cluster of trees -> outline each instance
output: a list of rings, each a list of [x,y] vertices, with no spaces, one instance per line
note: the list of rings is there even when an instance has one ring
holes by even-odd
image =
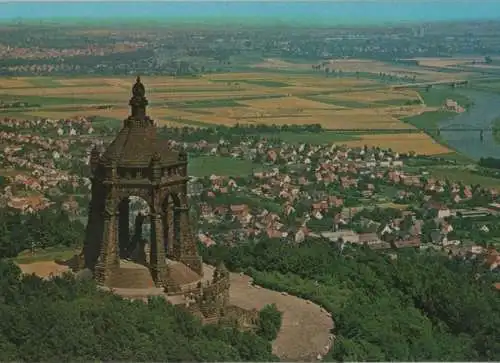
[[[58,246],[71,246],[81,244],[83,240],[85,228],[83,224],[79,221],[70,219],[67,214],[54,208],[50,208],[34,214],[23,215],[16,211],[12,211],[8,209],[0,209],[0,258],[11,257],[15,257],[22,251],[28,249],[44,248]]]
[[[264,136],[272,137],[273,139],[280,140],[278,135],[282,132],[303,133],[319,133],[324,131],[320,124],[300,125],[275,125],[257,124],[241,125],[237,124],[231,127],[221,126],[203,128],[185,127],[163,127],[159,129],[159,133],[162,137],[178,141],[187,142],[196,142],[202,140],[212,143],[217,143],[222,139],[232,144],[237,143],[250,137],[262,138]]]
[[[218,245],[202,250],[205,260],[222,259],[231,270],[244,270],[252,276],[257,284],[273,289],[284,291],[317,302],[333,314],[336,326],[334,348],[325,359],[340,361],[432,361],[496,361],[500,358],[500,295],[493,288],[491,274],[480,262],[457,260],[428,251],[401,251],[397,253],[379,254],[365,247],[359,248],[348,246],[341,250],[336,243],[308,241],[298,246],[285,245],[277,240],[265,240],[230,248]]]
[[[277,337],[277,336],[282,324],[282,312],[280,312],[275,304],[269,304],[271,305],[266,305],[263,309],[259,311],[258,327],[257,334],[265,339],[269,341],[274,341]]]
[[[485,157],[487,158],[480,158],[478,165],[485,168],[498,169],[500,169],[500,159],[489,157]]]
[[[35,276],[20,276],[20,269],[12,263],[0,261],[0,321],[0,361],[219,361],[279,361],[271,352],[271,343],[266,337],[272,337],[276,324],[276,314],[271,306],[261,312],[261,318],[269,317],[269,321],[264,320],[261,324],[262,334],[240,331],[235,327],[211,325],[202,325],[200,321],[184,310],[166,303],[164,299],[152,298],[147,305],[142,302],[125,300],[115,295],[98,290],[92,281],[76,280],[70,276],[45,281]]]

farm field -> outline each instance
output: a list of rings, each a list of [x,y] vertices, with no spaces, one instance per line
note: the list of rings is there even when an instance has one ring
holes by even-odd
[[[418,58],[412,58],[412,60],[418,61],[420,66],[435,67],[450,67],[467,64],[471,63],[475,61],[480,62],[484,61],[484,58],[480,57],[468,57],[446,58],[435,58],[431,57],[423,58]]]
[[[420,155],[433,155],[446,154],[450,153],[450,150],[437,142],[424,133],[414,133],[410,134],[382,134],[360,135],[359,140],[347,141],[344,143],[352,147],[363,147],[365,144],[369,147],[383,145],[384,148],[390,148],[396,152],[401,152],[414,151]]]
[[[417,101],[422,99],[417,90],[393,89],[387,84],[373,79],[351,77],[326,77],[322,74],[304,71],[299,74],[289,74],[278,69],[261,71],[257,67],[253,71],[210,74],[192,78],[163,76],[155,77],[143,77],[150,105],[148,112],[160,125],[180,127],[185,126],[205,127],[213,125],[233,126],[237,124],[319,124],[325,129],[415,129],[414,125],[400,120],[406,117],[413,116],[436,109],[436,101],[426,94],[433,107],[426,107]],[[0,104],[8,105],[17,102],[26,103],[20,107],[4,107],[0,109],[0,115],[18,117],[68,118],[78,116],[94,116],[102,119],[121,121],[129,115],[128,101],[134,77],[126,77],[86,77],[74,78],[52,77],[31,77],[2,79],[0,83]],[[374,142],[387,141],[379,136],[374,139],[367,135],[366,140]],[[284,67],[294,65],[281,60],[277,64]],[[421,142],[425,135],[419,135]],[[426,143],[432,144],[430,137]]]
[[[390,75],[406,76],[411,77],[415,76],[421,81],[442,81],[456,79],[458,75],[451,72],[440,72],[437,68],[444,68],[452,66],[458,66],[470,62],[474,59],[462,58],[414,58],[421,63],[417,66],[408,67],[403,65],[373,60],[359,59],[339,59],[325,60],[323,63],[332,70],[352,73],[357,72],[368,74],[377,75],[383,73]],[[253,66],[254,68],[259,69],[278,70],[282,71],[295,72],[311,70],[312,64],[296,63],[271,58]],[[470,76],[462,72],[459,78]],[[437,70],[433,70],[425,67],[433,67]]]
[[[400,111],[397,105],[416,98],[412,93],[392,90],[383,84],[378,85],[372,80],[365,80],[346,77],[332,79],[313,74],[296,75],[292,76],[278,72],[243,72],[239,73],[213,74],[197,78],[155,77],[144,77],[143,82],[147,88],[151,107],[148,113],[162,124],[176,123],[189,125],[220,124],[225,125],[266,123],[285,124],[320,124],[325,128],[337,129],[349,124],[362,128],[388,128],[409,127],[390,115]],[[66,79],[62,78],[9,78],[0,83],[0,100],[5,103],[24,102],[28,106],[20,108],[3,108],[2,113],[6,115],[20,113],[33,117],[65,118],[75,116],[97,116],[113,119],[124,119],[128,114],[128,103],[133,77],[102,78],[96,77]],[[387,100],[387,104],[371,113],[372,106],[381,100]],[[408,112],[417,114],[420,108],[414,107]],[[328,92],[338,92],[335,97]]]

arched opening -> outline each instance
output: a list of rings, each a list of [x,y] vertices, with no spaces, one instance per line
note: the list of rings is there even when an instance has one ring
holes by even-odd
[[[151,241],[151,220],[150,216],[151,208],[147,201],[140,197],[136,196],[129,196],[120,201],[118,207],[119,211],[118,230],[118,240],[119,254],[121,259],[130,259],[136,262],[144,265],[148,263],[149,256],[146,250]]]
[[[180,201],[177,195],[173,194],[169,194],[164,200],[162,204],[162,212],[164,231],[164,243],[166,256],[171,259],[178,258],[180,254],[180,214],[179,209],[180,205]]]

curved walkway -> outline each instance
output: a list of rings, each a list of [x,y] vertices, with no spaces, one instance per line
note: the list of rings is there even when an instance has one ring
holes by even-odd
[[[283,360],[294,361],[312,361],[317,360],[318,354],[325,355],[330,346],[330,332],[334,325],[332,319],[327,312],[318,305],[297,297],[256,286],[251,285],[251,278],[245,275],[231,273],[230,303],[245,309],[262,309],[265,305],[274,303],[283,314],[283,324],[277,338],[273,344],[273,353]]]

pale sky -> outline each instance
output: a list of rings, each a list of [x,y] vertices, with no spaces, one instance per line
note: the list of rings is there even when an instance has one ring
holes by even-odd
[[[458,2],[471,2],[475,3],[499,1],[499,0],[0,0],[0,3],[39,2],[139,2],[137,3],[144,2],[305,2],[307,1],[316,2],[320,1],[325,2],[391,2],[398,3],[407,2],[422,3],[427,2],[444,1],[457,3]]]

